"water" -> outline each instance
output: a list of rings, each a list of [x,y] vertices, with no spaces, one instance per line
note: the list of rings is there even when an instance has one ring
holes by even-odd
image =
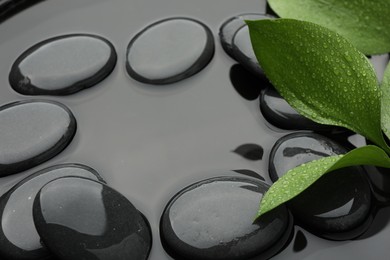
[[[26,175],[53,164],[64,162],[79,162],[95,168],[109,184],[127,197],[150,220],[153,236],[153,246],[149,260],[171,260],[162,248],[159,235],[159,220],[165,206],[173,195],[186,186],[206,178],[222,175],[228,170],[245,169],[259,173],[269,182],[267,167],[269,153],[275,141],[288,132],[280,130],[275,131],[270,129],[259,111],[258,100],[249,101],[241,97],[232,86],[229,77],[230,68],[235,62],[225,53],[220,45],[216,43],[216,53],[210,64],[201,72],[192,77],[163,88],[143,84],[128,78],[125,67],[127,45],[136,33],[151,23],[168,17],[185,16],[197,19],[208,25],[216,38],[220,26],[226,19],[240,13],[265,12],[265,2],[248,0],[244,2],[232,0],[197,1],[169,0],[154,1],[150,0],[53,0],[45,1],[26,10],[0,24],[0,81],[0,104],[28,98],[13,91],[8,83],[8,74],[13,63],[22,52],[38,42],[57,35],[72,33],[90,33],[100,35],[110,40],[118,52],[118,63],[112,74],[93,88],[65,97],[49,97],[70,107],[78,120],[78,131],[73,141],[65,151],[50,161],[23,173],[0,179],[0,194]],[[388,259],[387,241],[390,236],[390,228],[385,220],[389,214],[385,209],[373,224],[369,236],[361,240],[338,242],[321,239],[301,229],[307,239],[307,246],[296,253],[293,242],[273,259],[295,260],[348,259]],[[264,147],[263,161],[251,161],[231,152],[241,144],[254,143]]]

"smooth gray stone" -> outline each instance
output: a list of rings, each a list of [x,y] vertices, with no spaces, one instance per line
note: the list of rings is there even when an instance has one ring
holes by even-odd
[[[51,38],[38,43],[27,50],[16,60],[11,69],[9,77],[9,81],[13,89],[18,92],[25,95],[68,95],[96,85],[110,74],[116,65],[117,57],[114,47],[109,41],[102,37],[96,35],[86,34],[71,34]]]
[[[158,21],[148,26],[138,33],[130,42],[127,49],[127,61],[126,65],[127,71],[132,78],[141,82],[152,84],[167,84],[179,81],[189,77],[197,73],[205,67],[211,60],[214,54],[215,45],[213,35],[210,29],[204,24],[199,21],[190,18],[178,17]]]
[[[230,18],[225,21],[221,26],[219,32],[220,41],[223,48],[228,55],[237,61],[252,73],[261,77],[265,77],[263,72],[258,62],[254,52],[252,46],[249,35],[249,31],[247,26],[244,20],[255,20],[272,19],[276,18],[268,14],[254,13],[245,13]]]
[[[49,182],[55,179],[66,176],[78,176],[88,178],[102,182],[103,180],[96,171],[89,167],[79,164],[62,164],[43,169],[29,176],[18,183],[10,190],[0,198],[0,215],[1,219],[0,232],[0,259],[19,260],[34,260],[45,259],[51,255],[47,249],[41,244],[39,236],[34,225],[32,212],[34,199],[36,195],[43,186]]]
[[[34,223],[43,242],[52,253],[62,260],[143,260],[147,259],[151,248],[152,240],[150,226],[145,217],[121,194],[102,183],[83,178],[71,177],[57,179],[45,185],[40,191],[34,200],[33,211]]]
[[[64,105],[57,102],[45,100],[27,100],[11,103],[0,107],[0,177],[20,172],[33,167],[50,159],[66,148],[73,138],[76,132],[76,120],[71,111]]]
[[[237,259],[267,259],[282,248],[291,232],[292,223],[289,214],[284,205],[276,209],[257,221],[253,222],[258,208],[258,204],[264,194],[268,190],[269,185],[259,180],[239,177],[217,177],[198,182],[191,185],[181,191],[173,197],[166,207],[162,215],[160,225],[160,235],[165,250],[175,259],[207,259],[211,260],[226,259],[232,260]]]
[[[318,123],[300,114],[292,107],[288,103],[273,87],[268,87],[261,92],[260,101],[260,110],[265,119],[272,125],[282,129],[291,130],[305,130],[322,131],[326,131],[337,130],[339,131],[343,128]]]
[[[311,186],[287,204],[298,224],[302,226],[309,231],[319,236],[334,240],[345,240],[355,238],[366,231],[372,220],[372,196],[369,182],[364,170],[362,167],[349,167],[327,173]],[[333,140],[318,134],[307,132],[297,132],[285,136],[278,140],[270,152],[269,171],[271,179],[275,181],[285,174],[287,171],[299,165],[328,156],[344,154],[348,151]]]

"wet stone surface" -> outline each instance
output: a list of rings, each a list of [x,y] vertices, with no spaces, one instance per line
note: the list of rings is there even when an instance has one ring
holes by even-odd
[[[50,159],[62,151],[71,142],[76,131],[76,120],[70,110],[62,104],[53,101],[35,100],[28,100],[11,103],[0,107],[0,177],[23,171]]]
[[[293,108],[289,105],[285,99],[281,97],[279,93],[272,87],[269,87],[262,91],[260,98],[260,109],[262,114],[267,121],[271,124],[279,128],[289,130],[306,130],[327,131],[337,128],[332,126],[319,124],[301,115]]]
[[[13,89],[18,92],[25,95],[68,95],[93,86],[100,82],[110,74],[116,65],[117,56],[113,45],[107,40],[99,36],[86,34],[72,34],[51,38],[36,44],[27,50],[16,60],[11,69],[9,77],[9,81]]]
[[[298,223],[309,231],[326,238],[337,240],[342,240],[355,238],[361,234],[366,230],[372,219],[370,214],[372,209],[370,184],[362,167],[349,167],[326,174],[318,181],[287,204]],[[317,134],[306,132],[297,132],[281,138],[271,150],[269,166],[269,171],[271,179],[275,181],[287,171],[301,164],[324,157],[340,154],[345,154],[347,151],[341,146],[329,139]]]
[[[264,74],[258,63],[252,47],[249,35],[249,30],[245,23],[245,20],[252,20],[273,19],[274,17],[266,14],[254,13],[247,13],[245,14],[241,14],[228,19],[222,24],[219,31],[219,35],[222,47],[229,56],[236,60],[247,69],[254,74],[259,76],[264,77]]]
[[[367,174],[370,180],[374,194],[379,203],[381,203],[384,205],[390,205],[390,169],[381,167],[369,166],[364,166],[364,167],[368,174]]]
[[[29,176],[18,183],[9,191],[0,198],[0,214],[1,218],[0,235],[0,259],[19,260],[27,260],[42,259],[51,255],[42,245],[34,224],[32,214],[33,202],[36,195],[43,186],[54,179],[66,176],[78,176],[100,181],[103,181],[96,171],[89,167],[78,164],[64,164],[54,166],[44,169]]]
[[[259,259],[266,259],[279,251],[284,244],[291,231],[291,221],[288,212],[284,206],[278,208],[257,222],[253,223],[253,219],[257,211],[257,203],[270,186],[264,182],[247,178],[217,177],[196,183],[184,189],[174,196],[165,209],[161,218],[160,227],[160,233],[163,245],[166,251],[175,259],[249,259],[255,257]]]
[[[150,226],[144,217],[125,197],[106,185],[101,183],[83,178],[71,177],[67,177],[54,180],[43,187],[34,200],[33,212],[34,222],[41,239],[48,249],[60,259],[85,260],[108,260],[147,259],[150,251],[152,242]]]
[[[167,84],[179,81],[189,77],[197,73],[205,67],[211,60],[214,54],[215,46],[213,34],[209,28],[204,24],[196,20],[189,18],[180,17],[161,20],[148,26],[141,31],[130,41],[127,51],[127,61],[126,65],[127,71],[131,77],[141,82],[152,84]]]

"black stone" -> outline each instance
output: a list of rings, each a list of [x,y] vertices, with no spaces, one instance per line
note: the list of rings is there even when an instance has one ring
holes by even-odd
[[[29,176],[18,183],[9,191],[0,198],[0,213],[2,226],[0,224],[0,259],[19,260],[32,260],[45,259],[51,255],[40,243],[40,238],[35,228],[32,215],[33,203],[35,196],[44,185],[57,178],[67,176],[77,176],[103,181],[96,171],[86,166],[78,164],[63,164],[50,167],[37,172]]]
[[[273,18],[264,14],[258,13],[243,13],[245,14],[240,14],[232,17],[223,22],[219,30],[219,36],[221,44],[226,53],[232,58],[236,60],[235,54],[233,50],[234,43],[234,39],[238,31],[244,27],[247,27],[245,21],[246,20],[255,20],[268,19]]]
[[[369,177],[371,185],[372,185],[372,189],[377,200],[380,203],[387,206],[390,205],[390,169],[388,168],[379,167],[371,166],[364,166],[365,170],[368,172],[367,176]]]
[[[372,219],[371,212],[372,209],[370,184],[362,167],[349,167],[328,173],[322,177],[310,187],[288,203],[290,209],[298,223],[309,231],[323,237],[336,240],[352,239],[360,235],[366,230]],[[303,132],[297,132],[283,137],[277,141],[270,153],[269,170],[271,179],[275,181],[289,170],[297,166],[310,161],[333,155],[344,154],[347,152],[343,147],[331,140],[318,134]]]
[[[134,259],[138,260],[147,259],[150,251],[152,240],[150,226],[144,217],[125,197],[105,184],[83,178],[71,177],[57,179],[45,185],[39,192],[34,201],[33,211],[34,223],[43,242],[52,253],[62,260],[125,260]]]
[[[76,120],[70,110],[65,106],[57,102],[41,100],[29,100],[11,103],[0,107],[0,177],[16,173],[33,167],[52,158],[66,148],[73,138],[76,131]]]
[[[96,85],[110,74],[116,65],[117,57],[114,47],[108,40],[99,36],[87,34],[72,34],[70,35],[63,35],[45,40],[33,46],[27,50],[16,60],[11,69],[9,77],[9,81],[13,89],[18,92],[25,95],[68,95]]]
[[[160,233],[162,242],[165,249],[174,259],[211,259],[215,260],[222,259],[266,259],[279,251],[286,242],[292,230],[291,219],[284,205],[280,207],[253,223],[254,216],[256,215],[258,204],[264,193],[268,190],[269,185],[259,180],[237,177],[217,177],[195,183],[176,194],[167,205],[162,215],[160,223]]]
[[[158,21],[148,26],[139,32],[130,42],[127,49],[127,60],[126,65],[127,71],[132,78],[141,82],[152,84],[167,84],[179,81],[189,77],[197,73],[205,67],[211,60],[214,54],[215,46],[213,35],[210,29],[204,24],[194,19],[181,17],[175,17]]]
[[[299,114],[295,109],[290,106],[287,102],[273,87],[269,87],[262,91],[260,98],[260,109],[262,114],[267,121],[274,126],[282,129],[291,130],[306,130],[325,131],[329,131],[333,129],[341,129],[336,127],[317,123]]]
[[[247,26],[244,20],[252,20],[273,19],[274,17],[266,14],[254,13],[245,13],[230,18],[225,21],[221,26],[219,32],[220,41],[222,46],[226,53],[241,64],[247,69],[251,72],[261,77],[264,77],[264,74],[258,63],[258,62],[253,50],[249,35],[249,31]]]

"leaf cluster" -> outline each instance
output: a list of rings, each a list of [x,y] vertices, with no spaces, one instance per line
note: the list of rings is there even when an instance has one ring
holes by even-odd
[[[282,19],[247,21],[253,48],[260,65],[271,82],[288,103],[300,113],[318,123],[344,127],[364,136],[375,144],[355,149],[344,155],[327,157],[301,165],[289,171],[272,186],[262,199],[257,217],[262,215],[297,196],[326,173],[345,167],[357,165],[372,165],[390,168],[390,148],[385,141],[383,133],[390,137],[390,65],[386,70],[382,84],[378,82],[374,69],[365,55],[390,52],[390,30],[385,30],[385,24],[390,24],[390,0],[375,0],[369,1],[353,0],[349,1],[329,0],[268,0],[271,7]]]

